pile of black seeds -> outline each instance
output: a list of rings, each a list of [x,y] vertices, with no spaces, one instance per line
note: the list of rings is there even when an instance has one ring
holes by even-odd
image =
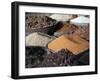
[[[89,50],[86,50],[88,51],[84,51],[83,53],[77,55],[72,58],[70,59],[72,60],[70,60],[72,64],[71,65],[71,66],[75,66],[79,65],[77,66],[82,65],[89,65],[90,60],[89,59]]]
[[[76,56],[74,55],[68,51],[66,53],[66,50],[62,49],[61,51],[54,53],[47,49],[43,47],[35,46],[36,47],[31,46],[27,46],[26,49],[26,61],[25,59],[26,63],[25,61],[26,65],[26,68],[30,68],[41,67],[49,67],[64,66],[70,66],[76,64],[74,63],[75,59],[74,57]]]
[[[38,67],[39,63],[40,65],[41,63],[44,59],[47,54],[48,54],[47,50],[43,47],[35,46],[27,46],[26,49],[26,55],[25,59],[26,63],[25,61],[26,65],[26,68],[29,68]]]
[[[30,15],[26,16],[26,21],[25,19],[26,23],[26,27],[31,28],[43,28],[55,25],[56,24],[56,20],[53,19],[47,16],[41,15]]]
[[[63,48],[61,51],[54,53],[50,53],[52,54],[47,55],[43,62],[41,63],[40,67],[50,67],[63,66],[67,66],[71,64],[70,58],[71,59],[74,55],[68,53],[70,52],[66,52]]]

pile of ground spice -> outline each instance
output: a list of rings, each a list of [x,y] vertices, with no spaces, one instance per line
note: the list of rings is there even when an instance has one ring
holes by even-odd
[[[65,24],[64,25],[60,30],[57,31],[62,32],[70,32],[75,31],[78,27],[77,26],[72,24],[67,23]]]
[[[64,34],[69,34],[67,35],[72,34],[78,29],[78,26],[68,23],[65,23],[58,31],[53,34],[57,36]]]
[[[78,35],[82,38],[88,41],[89,41],[89,26],[77,26],[73,24],[67,23],[63,25],[59,30],[54,33],[55,36],[59,36],[65,34],[69,35],[73,34]]]
[[[89,27],[79,27],[75,32],[74,34],[78,35],[82,38],[88,41],[89,41]]]
[[[77,35],[62,35],[60,36],[54,40],[49,43],[48,44],[48,48],[54,51],[55,52],[60,51],[62,49],[67,49],[73,53],[73,54],[77,55],[89,49],[89,42],[83,39]]]

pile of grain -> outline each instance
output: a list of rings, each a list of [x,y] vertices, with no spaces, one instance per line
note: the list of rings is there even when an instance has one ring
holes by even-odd
[[[26,46],[46,46],[48,42],[52,40],[54,38],[56,38],[51,36],[38,32],[36,32],[31,34],[27,36],[26,37]]]
[[[51,18],[56,20],[59,21],[65,21],[63,22],[70,21],[72,19],[77,17],[77,15],[73,15],[69,14],[68,15],[64,14],[54,14],[50,16]]]

